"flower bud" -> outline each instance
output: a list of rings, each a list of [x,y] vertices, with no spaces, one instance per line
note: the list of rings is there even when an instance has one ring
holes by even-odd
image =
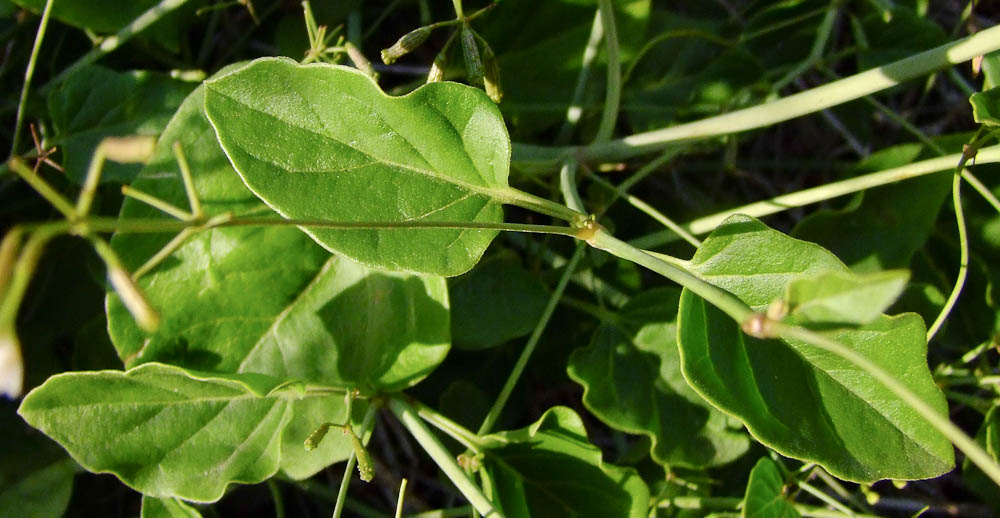
[[[470,84],[477,86],[483,86],[483,67],[475,37],[471,29],[467,24],[463,24],[460,31],[461,43],[467,74],[467,78]]]
[[[369,453],[358,436],[354,432],[349,423],[344,427],[344,431],[350,437],[355,454],[360,478],[365,482],[370,482],[374,476],[374,463]]]
[[[430,27],[424,26],[411,31],[403,36],[390,47],[382,50],[381,55],[383,62],[388,65],[409,53],[421,45],[427,39],[431,32]]]
[[[426,82],[428,83],[441,82],[444,78],[444,71],[447,64],[447,59],[446,54],[447,50],[444,50],[435,57],[427,77]]]
[[[484,69],[484,80],[485,90],[488,96],[496,103],[500,103],[503,97],[503,93],[500,81],[500,73],[497,60],[492,50],[488,45],[484,44],[483,53],[482,53]]]
[[[332,424],[328,422],[322,425],[311,433],[304,441],[304,447],[307,451],[311,451],[318,447],[319,444],[325,436]]]
[[[140,328],[150,333],[155,331],[159,324],[159,315],[148,303],[128,272],[121,267],[109,266],[109,278],[112,286],[118,294],[123,303],[135,319]]]
[[[148,136],[136,135],[137,136],[117,137],[106,137],[101,143],[107,158],[113,161],[121,163],[145,163],[153,154],[156,144],[156,137],[152,136]]]
[[[13,325],[4,325],[0,330],[0,394],[13,399],[21,396],[23,389],[23,379],[24,371],[20,345]]]

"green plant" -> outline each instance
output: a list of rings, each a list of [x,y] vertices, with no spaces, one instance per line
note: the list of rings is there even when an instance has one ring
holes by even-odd
[[[384,515],[347,498],[355,463],[364,481],[394,482],[372,441],[375,427],[401,425],[468,504],[421,516],[667,516],[741,512],[745,516],[853,516],[884,511],[860,499],[877,480],[928,480],[952,471],[961,451],[963,484],[993,506],[1000,481],[995,428],[997,359],[991,261],[998,251],[996,182],[979,180],[1000,158],[996,137],[1000,26],[949,41],[922,3],[796,1],[744,6],[727,14],[714,7],[664,8],[647,0],[486,4],[469,14],[454,0],[454,18],[384,35],[386,64],[426,50],[427,81],[385,80],[395,69],[372,65],[359,18],[376,11],[371,38],[404,4],[373,7],[303,5],[304,58],[264,57],[241,63],[207,43],[193,56],[181,29],[205,25],[206,42],[217,35],[222,9],[237,9],[253,28],[287,6],[161,1],[113,21],[85,2],[16,1],[43,13],[17,101],[6,185],[23,180],[62,217],[40,221],[22,215],[0,244],[0,347],[6,395],[21,397],[21,341],[34,341],[24,309],[44,248],[82,237],[107,269],[106,310],[78,332],[79,361],[42,381],[30,373],[19,417],[58,443],[23,481],[1,479],[0,510],[43,509],[24,495],[55,484],[67,492],[76,463],[89,472],[110,473],[142,495],[142,516],[197,516],[238,484],[268,483],[278,516],[285,514],[281,486],[328,496],[338,517],[349,504],[358,515]],[[859,136],[875,112],[892,120],[916,142],[890,146],[805,189],[678,224],[631,189],[655,193],[654,177],[667,163],[708,156],[735,180],[747,133],[815,113],[825,113],[833,133],[866,156]],[[50,17],[92,31],[117,33],[49,74],[46,108],[32,102],[31,83]],[[924,108],[957,91],[970,98],[978,131],[931,135],[870,95],[889,90]],[[509,405],[531,363],[565,372],[584,392],[569,407],[549,402],[540,411],[511,415]],[[119,72],[93,64],[133,38],[206,73]],[[857,192],[848,206],[801,217],[788,236],[755,219]],[[34,152],[24,153],[22,135],[29,112],[47,121]],[[338,492],[310,483],[314,475],[346,459]],[[944,69],[949,83],[905,91],[903,83]],[[985,83],[978,93],[953,65],[977,61]],[[862,71],[807,89],[811,73],[833,76],[850,60]],[[45,173],[50,144],[60,147],[64,177]],[[966,182],[986,201],[966,210],[960,190]],[[958,233],[938,213],[950,194]],[[657,224],[612,205],[621,197]],[[589,438],[595,430],[618,443],[599,449]],[[615,169],[635,170],[621,183],[604,178]],[[346,19],[344,33],[316,21]],[[946,397],[962,406],[953,422]],[[959,20],[983,20],[970,6]],[[673,195],[679,214],[688,191]],[[551,370],[543,381],[563,383]]]

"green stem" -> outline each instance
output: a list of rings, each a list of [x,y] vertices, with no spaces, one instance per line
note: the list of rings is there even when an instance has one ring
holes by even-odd
[[[956,304],[966,281],[968,271],[969,253],[968,235],[961,197],[961,176],[959,172],[964,168],[964,159],[953,176],[952,195],[958,233],[960,253],[958,274],[952,290],[944,305],[932,325],[928,328],[927,337],[928,343],[936,335]]]
[[[54,189],[30,168],[19,159],[15,157],[8,161],[9,167],[24,180],[54,207],[66,218],[71,220],[76,218],[76,211],[74,206],[63,196]]]
[[[452,0],[453,5],[455,13],[457,18],[465,18],[462,4],[462,0]]]
[[[653,256],[629,244],[615,238],[601,228],[587,242],[592,246],[614,255],[645,267],[673,281],[690,290],[724,312],[739,323],[743,323],[747,318],[754,314],[753,310],[734,295],[703,280],[680,266]]]
[[[476,453],[481,453],[483,449],[480,438],[474,433],[422,403],[415,401],[412,404],[415,408],[419,416],[439,430],[445,433],[464,446],[468,449]]]
[[[579,150],[583,161],[615,161],[642,155],[662,148],[669,143],[702,139],[764,127],[829,108],[897,85],[939,69],[1000,49],[1000,26],[994,26],[970,36],[876,68],[768,103],[693,122],[633,135],[603,143],[596,143]],[[527,157],[533,160],[552,160],[571,152],[576,148],[531,146],[523,147],[515,146],[515,161]]]
[[[582,102],[587,82],[589,78],[592,65],[598,54],[598,47],[603,37],[603,28],[600,11],[596,11],[589,38],[583,53],[581,67],[577,79],[572,98],[566,113],[565,120],[555,140],[556,145],[562,145],[568,142],[571,138],[574,130],[582,115]]]
[[[810,52],[806,59],[796,66],[783,77],[774,83],[773,87],[773,91],[778,92],[821,60],[823,53],[833,29],[834,23],[837,16],[839,2],[833,0],[827,8],[823,19],[817,31],[816,37]]]
[[[34,42],[25,73],[24,83],[22,88],[18,105],[13,138],[10,156],[13,157],[17,154],[23,130],[22,126],[26,104],[37,60],[50,16],[52,6],[55,0],[47,0],[43,11],[41,17]]]
[[[567,157],[563,162],[560,172],[560,188],[566,201],[566,205],[572,209],[582,214],[587,212],[578,191],[576,183],[576,172],[579,165],[577,161],[571,157]]]
[[[708,233],[733,214],[743,214],[759,218],[794,208],[814,203],[876,187],[947,170],[954,170],[956,164],[962,157],[961,152],[950,155],[916,162],[907,165],[791,193],[778,196],[764,201],[756,202],[703,217],[682,225],[683,229],[695,235]],[[665,230],[641,237],[631,242],[636,247],[651,248],[671,242],[679,238],[673,231]],[[995,163],[1000,162],[1000,144],[979,150],[976,160],[977,164]]]
[[[505,190],[502,194],[498,194],[497,197],[502,203],[514,205],[531,210],[570,222],[577,222],[585,215],[561,204],[512,188]]]
[[[853,510],[852,510],[829,495],[823,492],[804,481],[800,480],[795,484],[801,489],[847,516],[854,514]]]
[[[355,465],[357,461],[353,448],[346,463],[345,469],[337,495],[337,499],[333,513],[331,518],[339,518],[343,511],[345,501],[348,488],[353,475]],[[360,438],[363,444],[366,445],[370,436],[369,431],[373,423],[378,404],[370,402],[361,424],[361,431]],[[346,426],[351,426],[351,415],[347,414]]]
[[[400,485],[398,497],[397,504],[395,511],[394,518],[402,518],[402,514],[405,494],[406,489],[408,480],[405,478],[403,478]]]
[[[608,141],[613,133],[617,122],[621,93],[621,74],[620,51],[613,6],[611,0],[598,0],[599,11],[603,28],[607,60],[607,80],[605,101],[599,126],[594,142],[601,143]]]
[[[122,195],[135,199],[179,220],[186,221],[193,219],[193,215],[161,199],[130,186],[126,185],[122,187]]]
[[[836,355],[848,361],[864,371],[884,386],[920,415],[935,429],[946,437],[989,477],[1000,486],[1000,465],[971,438],[949,420],[889,373],[860,353],[820,334],[803,328],[774,322],[774,335],[782,338],[802,341]]]
[[[565,268],[555,289],[551,295],[544,311],[526,345],[509,375],[497,398],[494,402],[478,431],[478,435],[488,434],[493,428],[534,350],[538,343],[562,295],[571,276],[583,254],[584,248],[582,244],[577,246],[576,250]]]
[[[112,36],[107,37],[97,46],[64,70],[44,87],[43,91],[59,83],[78,69],[93,63],[105,55],[115,50],[136,35],[144,30],[170,12],[183,5],[189,0],[162,0],[161,2],[144,12]]]
[[[285,509],[279,486],[274,479],[270,479],[266,482],[274,504],[275,514],[275,518],[285,518]]]
[[[456,461],[450,452],[445,448],[434,434],[425,426],[415,410],[403,399],[404,396],[397,395],[388,398],[388,405],[391,410],[426,452],[471,504],[476,509],[486,518],[503,518],[503,514],[485,496],[480,489]]]

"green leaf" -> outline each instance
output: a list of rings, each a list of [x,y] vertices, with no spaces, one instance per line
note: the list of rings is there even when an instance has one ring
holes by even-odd
[[[742,514],[742,518],[801,518],[800,514],[785,496],[784,487],[784,478],[779,468],[775,462],[765,457],[760,459],[751,471],[746,489]]]
[[[278,379],[254,374],[224,376],[192,373],[173,366],[156,363],[143,365],[128,371],[71,372],[54,376],[26,396],[18,411],[25,420],[61,444],[75,460],[90,471],[111,473],[136,490],[153,497],[178,497],[197,502],[210,502],[220,499],[229,483],[258,483],[268,478],[278,471],[282,431],[291,418],[291,400],[306,397],[293,387],[284,388]]]
[[[518,196],[507,184],[510,145],[502,119],[495,105],[480,90],[453,83],[432,83],[402,97],[387,97],[370,78],[351,68],[321,64],[301,66],[290,60],[265,58],[207,82],[206,112],[227,155],[249,188],[283,217],[344,222],[503,222],[502,203]],[[478,260],[497,231],[461,229],[361,229],[339,230],[308,228],[304,230],[326,248],[377,268],[455,276],[470,269]]]
[[[600,449],[589,443],[581,419],[570,408],[556,407],[550,409],[535,423],[523,429],[492,434],[484,438],[486,453],[485,475],[495,491],[495,501],[508,517],[525,517],[574,516],[580,518],[613,517],[644,518],[648,513],[649,489],[634,470],[603,463]]]
[[[686,289],[681,295],[678,336],[684,376],[698,393],[722,410],[740,418],[757,439],[786,456],[817,462],[839,478],[867,483],[884,478],[905,479],[931,478],[950,470],[955,465],[952,445],[895,395],[853,364],[802,342],[754,339],[740,332],[736,322]],[[691,268],[709,281],[734,293],[746,303],[757,308],[783,294],[789,282],[804,273],[847,272],[847,268],[820,247],[785,236],[746,216],[732,216],[709,236],[690,262]],[[922,320],[912,313],[893,317],[883,317],[863,327],[825,330],[827,336],[855,350],[890,373],[943,414],[948,408],[927,367],[925,330]]]
[[[124,26],[146,10],[157,4],[161,0],[108,0],[98,3],[94,3],[87,0],[60,0],[54,3],[52,10],[53,17],[70,25],[81,28],[87,28],[96,32],[115,32]],[[15,4],[39,12],[44,8],[47,0],[13,0]]]
[[[589,346],[575,350],[569,360],[567,371],[569,376],[584,387],[583,404],[609,427],[627,432],[643,434],[651,438],[651,457],[660,464],[696,468],[717,466],[731,461],[745,453],[750,444],[740,422],[718,411],[691,389],[681,374],[677,343],[676,318],[680,291],[673,288],[660,288],[633,297],[619,313],[620,322],[604,324],[597,329]]]
[[[973,115],[974,119],[977,123],[989,126],[1000,126],[1000,87],[996,87],[985,91],[975,93],[969,98],[973,108]]]
[[[905,184],[891,185],[869,190],[856,197],[842,209],[817,211],[798,223],[791,233],[793,237],[818,243],[834,253],[856,272],[868,272],[894,268],[908,268],[914,253],[923,246],[934,227],[940,208],[950,192],[951,175],[947,174],[936,174],[909,180]],[[905,165],[917,159],[924,148],[917,144],[904,144],[875,153],[854,169],[856,173],[871,172]]]
[[[69,178],[78,183],[83,183],[92,157],[102,139],[110,136],[145,135],[158,136],[186,97],[194,90],[196,84],[173,79],[166,75],[146,71],[118,72],[99,66],[90,66],[79,69],[49,93],[48,103],[55,131],[54,143],[63,153],[63,165]],[[101,179],[105,181],[130,182],[142,168],[141,164],[120,164],[108,160],[103,167]]]
[[[548,300],[548,294],[539,280],[522,267],[515,254],[501,254],[482,261],[470,272],[449,282],[449,289],[452,311],[451,331],[453,342],[458,349],[477,350],[492,347],[531,332],[541,317]]]
[[[201,518],[202,516],[198,510],[181,500],[174,498],[156,498],[144,495],[142,499],[142,504],[140,518]]]
[[[789,305],[791,314],[806,322],[827,322],[849,324],[866,324],[875,320],[898,298],[905,288],[909,277],[909,272],[904,270],[892,270],[859,275],[840,272],[827,272],[794,280],[788,284],[785,300]]]
[[[420,277],[403,273],[375,271],[342,257],[333,257],[291,306],[275,317],[267,332],[261,335],[238,368],[242,372],[262,372],[288,379],[295,379],[348,388],[358,388],[366,394],[402,390],[418,382],[443,360],[449,349],[449,324],[447,290],[444,279],[436,276]]]
[[[69,459],[64,459],[36,469],[22,469],[14,480],[3,480],[0,484],[0,516],[24,518],[45,518],[63,515],[71,497],[74,475],[78,469],[76,463]]]

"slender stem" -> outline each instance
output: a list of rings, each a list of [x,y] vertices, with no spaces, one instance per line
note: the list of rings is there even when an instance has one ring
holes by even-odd
[[[64,70],[44,87],[43,91],[59,83],[78,69],[93,63],[105,55],[115,50],[134,36],[144,30],[170,12],[176,9],[189,0],[163,0],[156,5],[147,10],[112,36],[106,38],[97,46]]]
[[[151,333],[157,329],[160,319],[159,314],[151,307],[143,294],[120,260],[115,252],[105,240],[91,233],[84,236],[90,241],[98,255],[105,263],[108,270],[109,281],[123,303],[135,319],[140,328]]]
[[[396,509],[395,510],[394,518],[402,518],[402,514],[405,495],[405,493],[408,481],[406,478],[402,478],[400,486]]]
[[[823,502],[848,516],[854,514],[853,510],[838,501],[827,494],[804,481],[798,481],[797,486],[806,492],[812,495]]]
[[[182,221],[187,221],[193,219],[193,215],[181,209],[170,203],[130,186],[126,185],[122,187],[122,194],[135,199]]]
[[[504,203],[518,206],[570,222],[575,222],[585,215],[561,204],[515,189],[507,189],[503,193],[497,197]]]
[[[839,2],[833,1],[829,5],[819,27],[812,47],[810,53],[807,58],[796,66],[783,77],[774,83],[773,88],[774,91],[779,91],[821,60],[825,48],[833,29],[833,27],[838,11]]]
[[[588,41],[584,49],[582,60],[572,98],[566,113],[565,120],[555,140],[556,145],[563,145],[569,141],[575,128],[583,113],[582,104],[583,96],[593,63],[598,54],[598,47],[603,37],[603,26],[599,9],[595,15]]]
[[[614,255],[645,267],[687,288],[724,312],[739,323],[743,322],[755,312],[731,293],[707,282],[680,266],[653,256],[629,244],[615,238],[605,231],[600,229],[587,241],[590,245]]]
[[[708,233],[733,214],[742,214],[759,217],[777,213],[790,209],[879,186],[943,171],[955,169],[955,165],[962,157],[961,152],[949,155],[921,161],[902,166],[816,187],[778,196],[764,201],[756,202],[703,217],[682,225],[682,228],[695,235]],[[652,248],[679,239],[673,231],[665,230],[641,237],[631,242],[635,247]],[[995,163],[1000,161],[1000,144],[980,149],[976,159],[977,164]]]
[[[355,451],[352,449],[346,464],[345,469],[337,495],[337,499],[333,513],[331,518],[339,518],[343,511],[345,501],[348,488],[353,475],[355,465],[357,461]],[[363,444],[366,445],[370,436],[368,432],[372,426],[377,408],[376,404],[370,402],[361,424],[361,433],[359,436]],[[348,413],[347,418],[346,426],[351,426],[351,415]]]
[[[275,511],[275,518],[285,518],[285,509],[280,489],[277,483],[274,479],[268,479],[267,483],[269,491],[271,495]]]
[[[526,345],[509,375],[497,398],[494,402],[478,431],[478,435],[483,435],[490,432],[498,419],[519,378],[527,364],[545,329],[551,316],[555,309],[577,264],[583,255],[584,246],[579,244],[569,262],[566,266],[555,289],[551,295],[544,311]]]
[[[737,509],[743,502],[743,498],[733,497],[712,497],[678,496],[658,502],[657,507],[664,508],[672,508],[690,510],[721,511]],[[881,518],[875,515],[856,513],[852,512],[845,514],[839,511],[832,511],[816,507],[799,504],[793,504],[797,511],[804,517],[821,518]]]
[[[457,18],[465,18],[462,4],[462,0],[452,0],[453,5],[455,13]]]
[[[560,187],[566,201],[566,205],[577,212],[586,213],[586,210],[578,192],[576,184],[576,171],[579,165],[577,161],[571,157],[567,157],[563,162],[560,172]]]
[[[203,212],[194,184],[189,164],[183,151],[180,141],[175,141],[172,147],[173,152],[177,161],[184,187],[188,198],[192,216],[194,218],[202,218]]]
[[[601,143],[608,141],[613,133],[617,122],[621,93],[621,65],[620,50],[613,6],[611,0],[598,0],[598,6],[604,33],[604,38],[607,57],[607,80],[605,102],[599,127],[594,142]]]
[[[17,154],[23,132],[22,128],[25,110],[32,80],[37,60],[47,27],[51,12],[52,5],[54,4],[54,0],[47,0],[43,11],[41,17],[27,67],[18,105],[13,138],[10,156],[13,157]]]
[[[782,338],[803,341],[843,358],[863,370],[884,386],[920,415],[934,428],[946,437],[989,477],[1000,486],[1000,465],[971,438],[949,420],[946,415],[940,413],[884,369],[854,350],[820,334],[800,327],[774,323],[774,334]]]
[[[701,242],[678,224],[642,200],[626,192],[585,168],[584,169],[585,173],[594,181],[600,185],[614,192],[617,197],[623,198],[634,207],[668,228],[696,248],[701,247]]]
[[[669,143],[702,139],[764,127],[829,108],[897,85],[939,69],[969,60],[976,56],[987,54],[1000,48],[1000,26],[994,26],[967,37],[894,62],[889,64],[774,101],[702,120],[629,136],[603,143],[596,143],[579,150],[584,161],[614,161],[642,155],[662,148]],[[529,156],[532,160],[552,160],[574,151],[575,148],[530,146],[515,146],[515,161]]]
[[[388,398],[388,405],[391,410],[426,452],[471,504],[476,509],[486,518],[503,518],[503,514],[499,511],[455,460],[451,453],[445,448],[434,434],[425,426],[415,410],[400,395]]]
[[[102,170],[106,160],[107,154],[105,143],[103,140],[96,148],[89,164],[84,183],[78,196],[75,211],[76,217],[84,217],[89,213],[97,188]]]
[[[179,248],[188,239],[197,231],[194,227],[189,227],[184,229],[180,232],[155,254],[147,260],[144,264],[134,271],[132,277],[136,281],[157,266]]]
[[[415,401],[412,403],[420,417],[439,430],[445,433],[464,446],[468,449],[476,453],[481,453],[483,449],[481,442],[478,436],[469,430],[429,407]]]
[[[969,255],[969,245],[965,217],[961,197],[961,177],[960,172],[964,165],[964,159],[954,175],[952,190],[952,196],[958,233],[960,253],[958,274],[952,290],[948,298],[932,325],[928,328],[927,337],[928,343],[936,335],[956,304],[966,281],[968,271]]]
[[[8,161],[9,167],[23,179],[66,218],[71,220],[76,218],[76,211],[74,206],[65,198],[18,158],[14,157]]]
[[[0,325],[13,325],[20,305],[45,246],[55,234],[51,232],[39,231],[32,233],[23,247],[11,274],[10,280],[0,300]]]

